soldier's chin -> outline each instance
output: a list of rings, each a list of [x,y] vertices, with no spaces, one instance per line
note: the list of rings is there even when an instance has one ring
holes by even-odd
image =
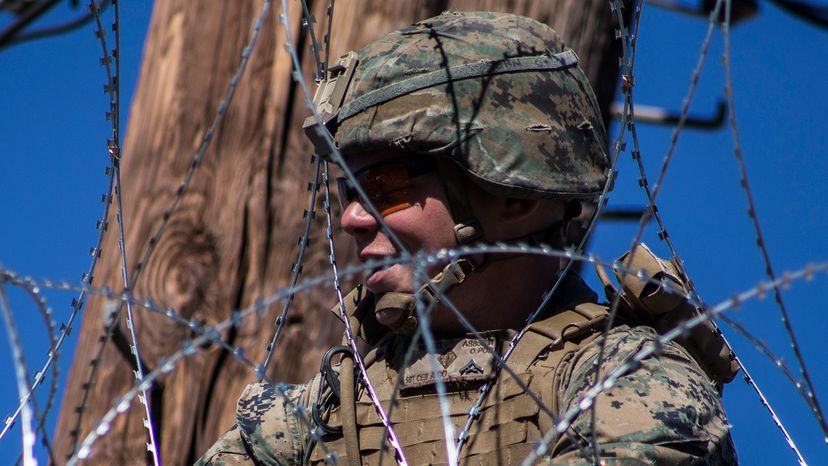
[[[395,324],[400,320],[402,316],[404,311],[402,309],[386,308],[385,309],[377,310],[375,314],[377,321],[382,325],[391,327]]]

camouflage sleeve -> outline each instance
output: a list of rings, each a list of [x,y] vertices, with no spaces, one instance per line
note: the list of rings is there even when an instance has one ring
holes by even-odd
[[[693,358],[679,344],[671,343],[659,355],[646,358],[637,369],[621,377],[616,385],[599,396],[596,401],[595,429],[600,450],[601,464],[688,464],[729,465],[738,463],[721,399],[716,389]],[[554,382],[557,409],[561,414],[578,402],[594,382],[600,339],[596,339],[573,355]],[[621,327],[611,330],[608,337],[601,374],[605,374],[622,364],[640,349],[652,343],[658,335],[651,327]],[[562,436],[553,447],[549,464],[559,465],[592,464],[566,436]],[[575,438],[590,439],[593,428],[590,413],[587,409],[574,420],[572,430]]]
[[[236,416],[237,423],[212,446],[196,464],[196,466],[251,465],[265,464],[286,466],[302,464],[307,442],[307,431],[297,412],[297,408],[307,408],[312,401],[309,397],[319,377],[315,377],[310,385],[272,384],[257,383],[247,386],[238,401]]]
[[[257,460],[264,464],[273,465],[302,465],[307,439],[307,431],[297,412],[297,408],[304,408],[308,406],[306,385],[276,384],[259,383],[248,385],[239,400],[237,410],[237,420],[243,439],[250,448]],[[300,412],[308,412],[304,409]]]
[[[256,464],[248,454],[238,428],[235,424],[231,429],[219,438],[213,445],[195,464],[195,466],[229,466],[233,465],[244,466],[255,466]]]

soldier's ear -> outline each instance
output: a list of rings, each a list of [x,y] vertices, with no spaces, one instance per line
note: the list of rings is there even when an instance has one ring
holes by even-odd
[[[500,200],[499,207],[499,221],[510,223],[523,221],[533,215],[538,211],[541,201],[528,199],[506,198]]]

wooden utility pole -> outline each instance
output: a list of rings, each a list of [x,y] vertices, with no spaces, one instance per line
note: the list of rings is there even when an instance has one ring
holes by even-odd
[[[281,3],[274,2],[228,114],[131,294],[210,325],[230,318],[232,310],[250,306],[289,284],[291,266],[295,260],[311,172],[311,147],[301,133],[301,123],[308,114],[300,88],[291,79],[292,63],[284,48],[285,33],[279,21]],[[156,0],[123,151],[122,179],[127,252],[131,274],[171,202],[201,140],[214,117],[261,6],[261,0]],[[387,32],[450,9],[508,11],[533,17],[554,27],[580,56],[606,114],[617,83],[619,47],[613,33],[616,23],[606,0],[514,0],[456,1],[353,0],[335,2],[331,57],[356,49]],[[234,423],[235,402],[245,385],[255,381],[254,373],[217,344],[204,345],[154,385],[150,401],[164,465],[189,465]],[[120,395],[134,384],[132,359],[122,337],[106,343],[101,359],[93,361],[104,328],[105,300],[93,298],[86,309],[54,440],[54,460],[61,465]],[[322,352],[341,338],[342,327],[326,310],[336,301],[330,285],[297,295],[269,373],[274,380],[304,382],[318,369]],[[90,464],[145,464],[147,435],[142,425],[142,408],[136,400],[93,448]],[[190,328],[136,308],[138,343],[148,370],[156,368],[160,358],[176,352],[194,334]],[[221,336],[229,345],[240,347],[253,362],[261,362],[282,302]],[[94,285],[122,289],[114,212]],[[309,277],[327,270],[327,253],[322,226],[324,216],[318,214],[302,276]],[[289,0],[286,15],[308,76],[314,68],[307,33],[301,26],[301,2]],[[307,0],[318,22],[317,37],[323,37],[328,0]],[[338,255],[343,265],[353,259],[353,248],[347,238],[337,235]],[[97,376],[89,381],[94,366]]]

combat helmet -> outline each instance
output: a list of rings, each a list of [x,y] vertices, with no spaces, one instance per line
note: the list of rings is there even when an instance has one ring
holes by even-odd
[[[568,50],[554,29],[532,19],[512,14],[484,12],[448,12],[391,33],[359,50],[345,55],[331,70],[331,80],[322,84],[316,97],[318,108],[344,157],[361,152],[383,152],[394,158],[398,154],[432,156],[452,161],[486,191],[509,197],[537,199],[594,199],[603,191],[609,164],[604,148],[606,136],[596,99],[574,51]],[[321,156],[331,152],[314,132],[312,117],[305,125]]]
[[[327,80],[320,83],[315,99],[317,110],[344,159],[359,153],[387,153],[389,157],[435,157],[442,164],[454,164],[484,190],[503,197],[570,200],[575,203],[597,199],[606,186],[609,163],[605,150],[606,136],[596,99],[574,51],[566,48],[555,30],[535,20],[512,14],[484,12],[447,12],[386,35],[361,49],[344,55],[329,71]],[[459,244],[468,244],[483,234],[456,179],[446,176],[453,171],[440,169]],[[319,156],[329,156],[332,151],[315,117],[309,117],[303,125]],[[475,266],[451,264],[433,281],[451,276],[451,285],[459,283]]]

